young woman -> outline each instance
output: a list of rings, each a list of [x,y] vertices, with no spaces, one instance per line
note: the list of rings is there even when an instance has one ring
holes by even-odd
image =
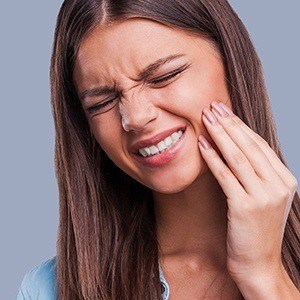
[[[259,59],[243,24],[226,0],[138,0],[132,1],[68,0],[63,3],[58,16],[51,63],[51,91],[56,134],[55,141],[55,159],[60,198],[60,221],[56,256],[31,270],[24,277],[17,299],[112,299],[204,299],[300,299],[299,257],[300,215],[297,181],[287,166],[280,149]]]

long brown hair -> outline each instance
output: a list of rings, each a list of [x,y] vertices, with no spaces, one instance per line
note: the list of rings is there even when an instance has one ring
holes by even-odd
[[[207,38],[214,43],[223,59],[229,93],[234,112],[249,126],[266,140],[282,161],[286,165],[280,149],[260,61],[248,33],[240,19],[226,0],[125,0],[121,1],[107,0],[65,0],[60,9],[56,25],[50,71],[52,111],[55,125],[55,166],[59,189],[59,224],[57,246],[57,277],[58,297],[65,300],[86,299],[161,299],[161,291],[158,269],[159,244],[156,237],[156,222],[154,213],[152,191],[126,174],[111,161],[93,137],[74,87],[72,77],[74,65],[78,48],[85,35],[96,26],[137,17],[147,18],[178,29]],[[300,251],[299,247],[300,227],[299,194],[296,192],[285,229],[282,251],[282,257],[285,268],[296,286],[300,289],[299,266]]]

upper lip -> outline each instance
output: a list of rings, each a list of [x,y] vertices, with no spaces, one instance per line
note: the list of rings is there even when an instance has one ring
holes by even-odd
[[[130,151],[133,153],[137,153],[139,149],[147,147],[152,145],[156,145],[159,142],[163,140],[167,137],[171,135],[171,134],[180,130],[184,131],[186,128],[186,126],[178,126],[171,128],[153,136],[153,137],[141,140],[140,140],[135,143],[130,147]]]

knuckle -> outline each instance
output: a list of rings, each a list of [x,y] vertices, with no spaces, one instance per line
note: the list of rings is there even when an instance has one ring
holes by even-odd
[[[268,199],[262,197],[262,198],[259,199],[259,201],[255,201],[255,199],[252,199],[252,201],[249,201],[247,205],[245,205],[245,208],[244,208],[247,215],[253,215],[257,213],[258,212],[266,210],[264,209],[269,209],[270,201],[269,203]]]
[[[248,144],[248,148],[249,148],[251,152],[256,152],[261,151],[261,149],[258,144],[254,141],[253,140]]]
[[[219,177],[224,180],[224,179],[228,179],[229,176],[231,176],[231,172],[229,168],[226,167],[222,168],[220,171],[219,169],[218,176]]]
[[[277,195],[278,193],[279,198],[283,200],[287,200],[290,199],[291,195],[291,191],[287,188],[285,187],[283,187],[279,189]]]
[[[239,126],[243,126],[244,124],[244,122],[239,118],[235,115],[234,117],[233,115],[233,119]]]
[[[255,140],[258,144],[269,145],[267,141],[259,134],[255,131],[253,129],[254,138]]]
[[[260,206],[261,208],[261,210],[270,212],[279,207],[282,207],[283,203],[283,201],[274,201],[270,199],[267,201],[262,202]]]
[[[209,158],[213,160],[218,158],[219,156],[217,152],[213,149],[211,148],[208,154]]]
[[[267,146],[269,146],[269,143],[261,136],[259,134],[255,133],[258,141],[259,143],[266,147]]]
[[[294,191],[296,191],[298,187],[298,182],[296,178],[297,177],[292,176],[291,183],[291,189]]]
[[[247,158],[246,157],[242,152],[238,151],[234,153],[233,152],[232,156],[231,156],[234,163],[239,165],[243,164],[247,162]]]
[[[262,201],[259,206],[259,208],[263,211],[271,211],[273,208],[277,206],[275,201],[272,201],[268,199],[269,200]]]
[[[234,129],[238,127],[239,125],[231,118],[227,118],[226,126],[230,129]]]
[[[258,205],[253,205],[257,207],[258,210],[263,210],[261,211],[269,210],[271,212],[272,209],[277,206],[277,203],[281,203],[283,201],[276,201],[277,198],[275,197],[273,197],[269,194],[266,193],[262,195],[262,196],[257,204]]]

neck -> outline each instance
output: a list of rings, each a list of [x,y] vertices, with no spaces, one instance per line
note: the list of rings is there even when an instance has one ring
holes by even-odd
[[[160,252],[159,256],[163,259],[181,261],[193,268],[201,268],[205,265],[211,268],[223,269],[226,263],[226,242],[227,220],[227,206],[226,197],[217,181],[210,170],[199,177],[190,185],[185,189],[175,194],[162,194],[157,192],[153,192],[155,213],[157,222],[157,236],[160,247]]]

